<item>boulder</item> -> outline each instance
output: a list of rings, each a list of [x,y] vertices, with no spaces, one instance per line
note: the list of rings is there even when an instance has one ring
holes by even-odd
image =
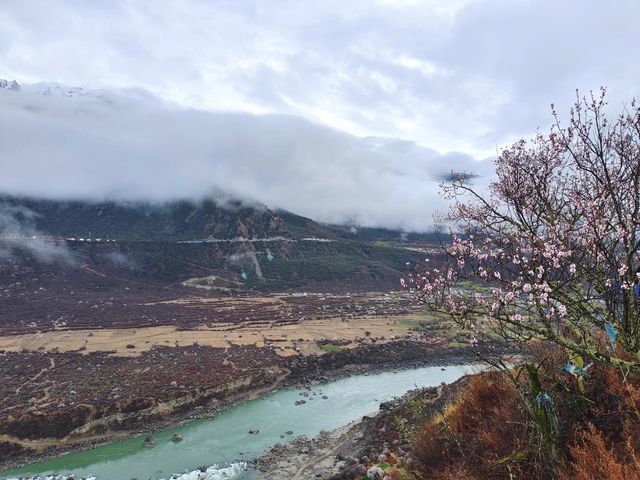
[[[148,448],[152,448],[156,446],[156,442],[151,436],[147,436],[144,440],[144,446]]]
[[[384,474],[384,470],[381,469],[383,468],[377,467],[372,467],[368,469],[366,474],[369,479],[374,480],[382,480],[385,475]]]

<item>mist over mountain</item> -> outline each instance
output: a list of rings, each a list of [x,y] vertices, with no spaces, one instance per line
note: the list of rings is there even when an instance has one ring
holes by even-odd
[[[432,228],[432,214],[447,207],[438,194],[438,185],[452,170],[473,172],[485,180],[491,167],[491,161],[478,162],[468,155],[455,152],[442,153],[401,139],[372,137],[360,138],[297,117],[188,109],[164,102],[144,90],[94,90],[51,83],[21,85],[14,81],[1,81],[0,87],[0,193],[59,199],[166,202],[178,199],[230,198],[263,203],[272,208],[282,208],[326,223],[342,223],[422,231]]]

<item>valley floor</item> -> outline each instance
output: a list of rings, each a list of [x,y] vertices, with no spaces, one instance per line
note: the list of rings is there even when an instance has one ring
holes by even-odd
[[[279,294],[277,300],[268,296],[217,297],[181,296],[169,301],[177,318],[176,325],[141,326],[128,328],[75,328],[37,329],[0,335],[0,379],[8,392],[0,401],[0,461],[7,466],[152,430],[206,415],[230,403],[276,389],[285,382],[294,384],[348,374],[363,368],[439,362],[460,357],[468,360],[464,339],[453,335],[446,322],[420,314],[396,293],[371,292],[337,297],[326,294]],[[290,322],[241,320],[238,311],[267,317],[275,301],[283,302],[286,297],[303,314]],[[195,311],[207,321],[188,327],[180,322],[180,313],[191,318]],[[238,322],[216,321],[216,312],[235,312]],[[361,314],[345,315],[344,308],[351,308]]]

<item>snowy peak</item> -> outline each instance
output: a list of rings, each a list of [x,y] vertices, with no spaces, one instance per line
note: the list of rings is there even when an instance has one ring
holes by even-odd
[[[85,101],[83,100],[95,101],[112,106],[125,107],[123,106],[145,104],[150,105],[154,104],[158,105],[162,102],[157,97],[145,90],[134,88],[118,88],[113,90],[97,89],[66,85],[55,82],[40,82],[32,84],[20,84],[14,80],[10,80],[0,79],[0,92],[5,91],[11,91],[15,93],[19,93],[26,97],[71,98],[75,100]]]
[[[21,86],[19,85],[17,81],[13,80],[9,81],[10,80],[0,79],[0,89],[13,90],[15,91],[20,90]]]
[[[70,87],[54,82],[43,82],[27,85],[21,85],[15,80],[0,79],[0,89],[26,92],[38,95],[47,96],[59,96],[70,97],[79,95],[83,96],[90,95],[95,95],[92,91],[84,89],[81,87]]]
[[[36,95],[60,97],[86,97],[105,98],[109,92],[100,90],[88,89],[81,87],[73,87],[54,82],[39,82],[34,84],[20,85],[17,81],[13,80],[0,79],[0,89],[16,91],[20,91]]]
[[[93,90],[88,90],[81,87],[72,87],[53,82],[41,82],[23,87],[23,89],[37,95],[70,97],[79,96],[99,96],[99,91]]]

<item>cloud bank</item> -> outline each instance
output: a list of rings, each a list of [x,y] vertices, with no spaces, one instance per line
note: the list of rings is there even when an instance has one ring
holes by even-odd
[[[637,60],[637,20],[640,16],[640,3],[636,0],[423,0],[282,0],[274,3],[257,0],[217,1],[187,0],[116,0],[106,1],[26,0],[4,2],[0,11],[0,76],[28,83],[47,81],[106,88],[139,87],[182,105],[209,110],[234,110],[295,115],[360,136],[384,136],[410,139],[443,152],[453,150],[483,157],[494,154],[496,147],[550,125],[549,104],[556,103],[561,113],[571,104],[576,87],[584,91],[607,85],[614,110],[640,92],[640,64]]]
[[[555,103],[561,115],[572,104],[576,87],[584,92],[607,85],[612,112],[618,112],[631,97],[640,95],[640,65],[637,61],[637,20],[640,16],[640,1],[603,2],[598,0],[365,0],[309,2],[303,0],[261,1],[143,0],[84,1],[54,0],[6,1],[0,10],[0,77],[31,83],[49,81],[103,88],[100,98],[30,100],[2,95],[0,161],[2,187],[36,194],[135,197],[196,196],[219,188],[327,221],[351,220],[369,225],[425,227],[440,204],[434,180],[452,167],[473,165],[471,157],[481,159],[495,154],[496,149],[551,125],[549,104]],[[183,108],[163,104],[158,98]]]
[[[115,91],[95,91],[69,88],[48,84],[37,84],[16,90],[0,89],[0,192],[57,198],[143,200],[161,201],[181,198],[197,198],[222,192],[243,199],[260,201],[273,208],[282,208],[325,222],[424,230],[430,228],[434,211],[446,208],[438,193],[439,182],[453,170],[488,174],[492,162],[478,162],[468,155],[456,152],[442,153],[403,140],[372,137],[360,138],[293,116],[203,111],[187,109],[166,103],[141,90]]]
[[[0,241],[0,261],[15,258],[18,252],[27,253],[46,263],[59,262],[69,264],[75,263],[72,253],[63,246],[50,239],[45,238],[34,226],[35,213],[27,208],[8,205],[0,202]]]

